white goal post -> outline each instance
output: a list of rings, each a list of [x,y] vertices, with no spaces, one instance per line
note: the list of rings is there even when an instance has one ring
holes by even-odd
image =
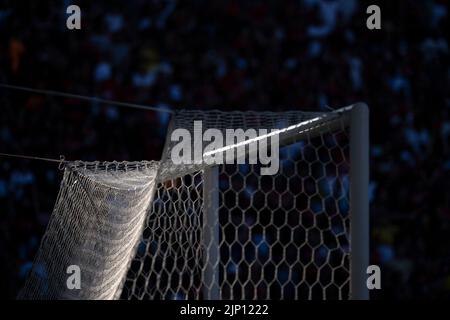
[[[356,104],[352,109],[350,117],[350,157],[351,161],[350,170],[350,203],[352,218],[351,239],[351,264],[350,268],[351,294],[351,298],[365,300],[369,299],[369,293],[366,282],[367,278],[367,268],[369,265],[369,217],[369,147],[370,143],[369,138],[369,114],[368,107],[364,104]]]
[[[369,110],[363,102],[329,112],[277,112],[177,110],[169,127],[162,159],[158,162],[80,162],[66,163],[64,176],[54,210],[29,276],[18,298],[25,299],[307,299],[369,299],[366,282],[369,259]],[[273,175],[260,175],[261,164],[236,164],[208,165],[204,163],[174,164],[170,157],[174,143],[170,137],[174,129],[183,128],[196,135],[193,120],[203,120],[204,129],[215,128],[223,132],[227,129],[277,129],[276,135],[279,139],[279,171]],[[79,266],[82,277],[81,290],[68,289],[66,269],[70,264]],[[237,144],[225,148],[237,148]]]
[[[369,300],[369,292],[366,285],[367,275],[366,271],[369,264],[369,205],[368,196],[369,174],[369,113],[367,105],[363,103],[358,103],[351,106],[334,111],[334,113],[343,114],[342,122],[350,127],[350,190],[351,231],[350,238],[350,295],[351,299],[362,300]],[[218,201],[219,193],[219,175],[217,166],[212,166],[205,169],[203,174],[204,184],[204,194],[209,195],[204,197],[205,232],[204,247],[208,249],[208,255],[214,262],[219,256],[219,230],[218,225],[219,205]],[[334,125],[338,127],[343,123],[329,123],[329,117],[334,118],[334,114],[330,113],[308,126],[301,126],[280,134],[280,144],[285,145],[290,142],[298,140],[307,135],[311,137],[334,129]],[[204,295],[210,299],[215,300],[220,298],[220,288],[218,272],[218,267],[210,263],[206,264],[204,280]],[[207,233],[206,229],[213,231]]]

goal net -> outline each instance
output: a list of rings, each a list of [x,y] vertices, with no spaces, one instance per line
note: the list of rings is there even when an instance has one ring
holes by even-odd
[[[366,299],[365,270],[368,264],[368,113],[365,105],[359,104],[327,113],[293,112],[234,112],[179,110],[175,113],[170,124],[161,161],[140,163],[83,163],[67,164],[57,203],[29,277],[21,293],[21,298],[147,299]],[[227,129],[276,129],[269,134],[256,136],[255,142],[266,138],[270,147],[276,140],[279,144],[279,167],[275,174],[262,175],[264,165],[249,160],[255,150],[250,139],[227,144],[223,149],[203,153],[203,157],[231,152],[240,159],[231,164],[193,163],[174,163],[171,156],[176,144],[171,138],[176,129],[186,129],[194,138],[209,129],[215,129],[227,136]],[[81,271],[81,289],[67,289],[67,265],[78,265]],[[194,125],[194,120],[202,122],[201,130]],[[192,150],[199,143],[193,141]]]
[[[31,270],[19,295],[19,299],[114,299],[120,296],[123,280],[127,272],[129,263],[134,255],[136,246],[142,234],[145,218],[154,193],[158,162],[141,162],[137,163],[117,162],[106,163],[94,162],[75,162],[66,164],[63,178],[54,209]],[[80,289],[70,289],[67,283],[69,275],[67,271],[70,266],[77,266],[80,271]]]

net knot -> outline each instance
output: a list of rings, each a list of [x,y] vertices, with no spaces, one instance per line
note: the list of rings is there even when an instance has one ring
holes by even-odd
[[[64,155],[60,155],[60,159],[58,167],[59,170],[64,170],[66,161],[65,158],[65,156]]]

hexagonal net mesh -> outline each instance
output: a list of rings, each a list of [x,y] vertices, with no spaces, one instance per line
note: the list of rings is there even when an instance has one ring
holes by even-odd
[[[359,118],[349,116],[350,108],[345,108],[327,113],[288,112],[284,113],[262,112],[178,111],[171,122],[162,159],[158,162],[117,163],[77,162],[67,163],[55,207],[31,270],[19,297],[26,299],[314,299],[345,299],[353,295],[354,283],[362,283],[363,269],[354,265],[366,265],[366,221],[357,219],[359,211],[365,211],[367,175],[355,170],[349,179],[350,156],[368,163],[368,158],[358,157],[367,153],[367,147],[355,151],[354,141],[349,139],[349,120],[353,129]],[[279,129],[268,139],[273,146],[279,140],[279,170],[273,175],[262,175],[262,164],[208,164],[204,163],[177,164],[172,161],[171,153],[176,143],[172,141],[172,133],[178,129],[185,129],[194,136],[201,134],[210,127],[224,133],[229,129]],[[69,289],[67,267],[75,265],[81,269],[81,290]],[[227,145],[227,151],[237,151],[243,145],[236,142]],[[355,233],[362,243],[356,251],[357,241],[350,241]],[[248,158],[252,155],[250,144],[243,154]],[[197,128],[193,120],[202,120],[203,128]]]
[[[136,245],[141,237],[147,212],[154,193],[159,163],[143,161],[135,163],[129,162],[77,162],[66,163],[63,178],[54,209],[27,279],[19,295],[19,299],[114,299],[120,296],[130,261],[135,255]],[[79,287],[69,286],[72,266],[79,267]]]
[[[130,266],[122,293],[123,299],[348,299],[350,294],[350,231],[351,221],[349,211],[349,137],[347,116],[345,111],[324,114],[297,112],[281,113],[257,112],[242,112],[224,113],[217,111],[204,112],[180,111],[174,117],[169,132],[159,174],[160,180],[136,255]],[[169,159],[173,143],[169,135],[178,128],[186,128],[192,132],[193,120],[203,120],[203,129],[217,128],[223,131],[227,128],[284,128],[297,124],[301,125],[280,134],[279,172],[274,175],[260,175],[261,164],[229,164],[210,166],[204,164],[176,165]]]

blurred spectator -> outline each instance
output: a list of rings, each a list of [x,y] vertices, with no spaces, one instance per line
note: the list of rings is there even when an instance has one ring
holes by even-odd
[[[0,6],[0,82],[57,90],[170,108],[183,107],[262,110],[326,110],[326,106],[344,106],[357,101],[366,101],[371,109],[371,218],[372,240],[371,263],[380,264],[383,271],[383,291],[373,293],[374,298],[450,298],[450,210],[449,103],[450,81],[448,37],[448,1],[436,0],[387,2],[382,4],[382,31],[368,31],[366,27],[366,8],[373,1],[337,0],[234,1],[78,1],[82,11],[82,31],[65,30],[65,9],[62,2],[47,1],[29,2],[6,0]],[[64,154],[69,159],[96,160],[130,160],[159,159],[169,118],[168,114],[124,109],[98,104],[0,89],[2,112],[0,119],[0,151],[54,157]],[[14,297],[32,260],[57,194],[60,175],[52,165],[0,158],[0,246],[3,295]],[[265,252],[264,239],[253,239],[260,244],[259,255]]]

